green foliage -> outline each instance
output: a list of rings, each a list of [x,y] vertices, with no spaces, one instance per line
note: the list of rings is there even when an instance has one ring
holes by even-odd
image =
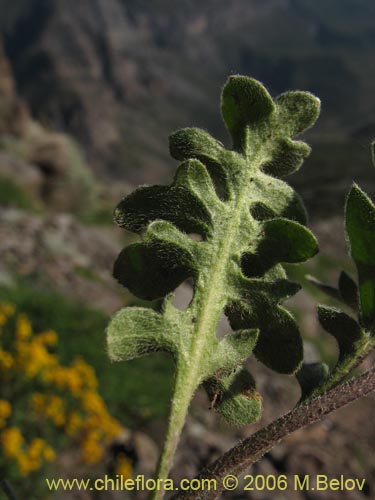
[[[361,321],[364,327],[374,330],[375,324],[375,206],[364,192],[358,186],[353,185],[348,197],[346,205],[346,229],[350,243],[351,255],[357,267],[358,274]]]
[[[370,199],[355,183],[351,189],[346,201],[345,222],[351,256],[357,268],[358,284],[345,272],[341,272],[337,288],[325,284],[313,279],[311,280],[319,289],[335,299],[344,307],[349,308],[355,319],[336,307],[318,306],[318,316],[322,327],[336,339],[339,351],[337,363],[332,370],[324,380],[316,379],[315,386],[313,381],[305,391],[303,378],[304,374],[299,376],[303,397],[307,397],[339,382],[349,374],[353,369],[375,346],[375,206]]]
[[[36,205],[35,201],[31,199],[30,195],[23,189],[19,186],[11,179],[7,177],[0,176],[0,206],[10,207],[14,207],[22,209],[27,209],[36,210]]]
[[[321,386],[327,379],[329,375],[329,367],[325,363],[317,362],[312,363],[303,363],[301,367],[296,376],[301,388],[301,401],[310,396],[313,391],[317,387]]]
[[[306,214],[299,196],[280,178],[297,170],[310,151],[308,145],[291,139],[312,125],[319,114],[320,101],[306,92],[288,92],[273,100],[261,83],[247,77],[233,76],[225,85],[222,95],[222,116],[233,141],[233,150],[228,150],[203,130],[189,128],[176,131],[170,138],[170,155],[181,161],[171,186],[143,186],[122,200],[115,211],[115,219],[121,227],[141,235],[141,241],[128,246],[121,252],[114,266],[114,274],[118,281],[140,298],[148,300],[161,299],[161,306],[157,312],[144,308],[126,308],[116,314],[107,329],[108,353],[113,360],[125,360],[156,351],[167,351],[174,357],[180,380],[185,378],[185,396],[190,398],[199,384],[203,383],[214,407],[229,421],[235,424],[252,423],[260,417],[261,399],[255,390],[253,378],[241,366],[252,353],[267,366],[281,373],[294,373],[300,366],[303,354],[301,337],[294,319],[280,304],[299,290],[299,286],[288,281],[282,262],[299,263],[315,255],[318,249],[316,240],[306,228]],[[185,311],[173,307],[174,291],[187,277],[194,280],[194,297]],[[220,341],[216,338],[216,327],[223,310],[227,316],[233,330]],[[203,241],[190,238],[190,233],[198,233]]]
[[[63,363],[70,363],[75,356],[80,355],[95,368],[98,377],[100,390],[112,413],[123,420],[129,426],[139,426],[139,422],[143,422],[152,419],[165,419],[168,408],[168,402],[171,394],[173,367],[169,359],[162,355],[157,355],[150,359],[138,359],[128,363],[115,365],[110,363],[106,354],[103,349],[103,332],[108,321],[108,317],[101,312],[87,307],[78,303],[74,303],[57,293],[50,290],[40,290],[26,281],[22,281],[16,288],[0,288],[0,299],[14,303],[18,308],[26,313],[37,330],[53,329],[59,332],[61,340],[58,345],[58,354]],[[156,373],[158,382],[154,384]]]
[[[351,358],[355,355],[359,345],[363,339],[364,333],[356,321],[345,313],[333,307],[319,306],[318,313],[319,321],[325,330],[336,338],[339,349],[339,354],[338,363],[340,364],[347,357]]]
[[[238,368],[228,375],[218,378],[214,377],[208,380],[205,384],[205,388],[214,408],[228,421],[238,425],[246,425],[249,421],[256,422],[261,416],[261,400],[260,396],[255,389],[255,382],[249,372],[243,368]]]
[[[340,275],[338,284],[339,294],[343,302],[347,304],[351,308],[355,311],[358,311],[358,288],[354,280],[343,270]]]

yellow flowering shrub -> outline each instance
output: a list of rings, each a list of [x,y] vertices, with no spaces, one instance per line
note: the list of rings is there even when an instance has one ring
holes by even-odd
[[[75,358],[68,367],[61,365],[57,356],[53,351],[58,342],[58,334],[51,330],[35,334],[28,318],[25,314],[18,314],[12,304],[0,303],[0,472],[5,476],[26,476],[41,469],[46,464],[55,460],[56,452],[65,446],[75,444],[79,447],[84,461],[90,465],[98,463],[102,458],[106,447],[110,441],[121,433],[122,429],[118,421],[110,415],[105,403],[97,391],[98,383],[94,369],[81,358]]]
[[[124,477],[124,479],[131,477],[133,469],[133,465],[131,459],[124,454],[120,454],[116,462],[115,473],[119,475]]]

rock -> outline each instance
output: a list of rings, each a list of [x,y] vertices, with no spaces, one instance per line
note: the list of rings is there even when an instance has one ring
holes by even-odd
[[[2,42],[0,37],[0,136],[4,134],[8,134],[12,136],[20,136],[24,133],[29,117],[25,104],[21,101],[16,93],[11,66],[4,52]]]
[[[126,294],[120,286],[116,284],[112,276],[113,263],[122,247],[122,233],[115,228],[106,228],[86,227],[78,223],[72,216],[61,214],[45,218],[14,209],[2,209],[0,213],[0,260],[5,275],[33,277],[34,283],[51,287],[73,299],[80,301],[112,314],[126,303]]]
[[[63,134],[49,132],[38,126],[34,126],[27,136],[27,147],[25,154],[27,159],[38,168],[43,177],[43,182],[41,192],[41,198],[47,207],[52,207],[55,211],[86,212],[92,210],[94,202],[95,180],[85,161],[82,152],[72,139]]]
[[[364,177],[369,166],[368,153],[363,153],[363,147],[375,134],[373,113],[370,105],[373,93],[369,71],[373,59],[374,41],[372,30],[373,7],[370,1],[361,3],[361,8],[356,8],[355,1],[332,0],[330,9],[320,9],[320,4],[285,0],[250,1],[237,0],[234,5],[223,0],[181,0],[177,9],[173,1],[154,2],[127,0],[56,0],[52,3],[41,0],[13,0],[11,12],[6,11],[0,22],[0,28],[5,34],[6,46],[20,91],[36,118],[74,136],[88,152],[90,165],[98,172],[134,183],[159,182],[170,174],[174,164],[168,156],[167,137],[175,128],[196,125],[218,134],[218,139],[227,139],[220,121],[218,106],[220,88],[229,74],[236,73],[248,74],[264,82],[273,94],[296,88],[315,91],[324,104],[322,116],[310,136],[315,138],[316,147],[309,163],[316,177],[335,188],[339,182],[350,183],[349,167],[351,163],[346,146],[349,140],[355,160],[352,167],[358,180]],[[306,179],[303,168],[300,179],[301,190],[308,191],[319,205],[323,199]],[[321,167],[323,161],[332,165],[333,178],[326,175],[332,170]],[[322,150],[321,156],[313,156],[318,149]]]
[[[36,165],[29,163],[10,154],[0,152],[0,176],[8,178],[29,193],[33,198],[38,199],[41,194],[43,183],[43,175]]]

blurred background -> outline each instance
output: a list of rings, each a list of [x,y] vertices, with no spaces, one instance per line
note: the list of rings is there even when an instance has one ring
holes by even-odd
[[[345,196],[353,180],[373,197],[375,193],[375,172],[371,163],[370,142],[375,136],[375,3],[370,0],[205,0],[79,0],[0,0],[0,295],[3,333],[0,354],[0,429],[3,433],[0,470],[19,499],[28,492],[28,498],[112,498],[108,492],[103,496],[86,493],[47,493],[43,477],[97,477],[107,472],[129,475],[153,470],[165,427],[174,371],[169,359],[160,354],[117,365],[109,363],[105,350],[105,327],[109,316],[119,308],[136,302],[111,276],[113,262],[123,246],[133,237],[114,227],[111,212],[121,198],[139,184],[170,183],[177,164],[168,155],[168,135],[178,127],[201,126],[230,146],[219,112],[220,90],[229,74],[245,74],[261,80],[274,96],[289,89],[309,90],[322,99],[322,116],[305,138],[314,150],[300,171],[288,179],[306,201],[312,227],[319,239],[322,253],[306,265],[288,269],[292,278],[307,286],[288,304],[298,317],[306,344],[306,358],[334,363],[337,353],[334,341],[317,326],[315,304],[323,298],[305,282],[306,272],[334,284],[341,268],[355,276],[346,252],[342,218]],[[252,469],[255,474],[318,474],[367,478],[364,492],[278,492],[278,499],[357,499],[374,496],[375,411],[374,398],[365,398],[321,423],[288,438]],[[196,394],[174,470],[175,478],[194,475],[199,468],[255,429],[231,429],[208,410],[209,404],[203,393]],[[277,377],[256,362],[249,361],[265,405],[263,424],[290,408],[298,399],[298,388],[293,377]],[[64,422],[48,414],[48,401],[34,396],[60,397]],[[117,434],[95,435],[95,426],[113,417]],[[39,352],[39,365],[30,367],[21,355],[20,341],[26,353]],[[276,494],[260,492],[247,495],[231,492],[226,498],[276,498]],[[51,376],[57,363],[61,370],[71,370],[70,385]],[[71,431],[74,407],[80,408],[80,423]],[[189,294],[188,288],[179,289],[181,303]],[[90,391],[95,405],[80,397]],[[85,461],[85,453],[98,459]],[[130,498],[143,498],[141,493]]]

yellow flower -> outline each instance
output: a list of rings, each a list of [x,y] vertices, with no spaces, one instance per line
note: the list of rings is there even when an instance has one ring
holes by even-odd
[[[0,312],[0,327],[4,325],[5,324],[6,324],[8,318],[7,317],[3,312]]]
[[[55,458],[55,453],[51,446],[48,445],[43,439],[39,438],[34,438],[24,453],[20,453],[15,457],[21,474],[23,476],[27,475],[31,472],[38,470],[42,467],[45,461],[53,461]]]
[[[51,419],[55,424],[57,426],[63,426],[66,420],[64,408],[64,403],[62,399],[58,396],[50,396],[48,407],[45,408],[45,415]]]
[[[83,383],[87,389],[95,390],[97,388],[98,384],[94,369],[89,365],[81,358],[76,358],[73,363],[72,367],[81,378]]]
[[[22,476],[26,476],[27,475],[34,470],[34,462],[30,460],[28,456],[24,454],[17,457],[17,461],[18,467]]]
[[[44,459],[49,462],[54,461],[56,457],[56,455],[52,447],[51,447],[47,445],[44,448],[43,453]]]
[[[43,384],[43,391],[29,394],[28,407],[35,415],[30,421],[43,437],[43,425],[63,428],[66,435],[79,442],[84,460],[89,464],[95,464],[101,460],[107,442],[122,432],[122,428],[118,421],[111,416],[103,399],[97,391],[98,383],[94,369],[81,358],[77,358],[68,366],[60,365],[57,356],[49,352],[49,346],[55,345],[59,339],[55,331],[49,329],[34,336],[30,322],[25,314],[21,314],[16,318],[15,339],[11,350],[14,354],[0,349],[0,370],[12,368],[11,377],[18,375],[20,382],[24,383],[26,377],[31,378],[37,377]],[[19,428],[6,428],[7,418],[11,415],[12,409],[8,401],[0,399],[0,454],[13,459],[18,466],[20,475],[27,475],[41,468],[45,462],[55,460],[55,450],[41,438],[33,438],[27,447]],[[121,466],[121,473],[129,475],[131,471],[131,464],[123,462]],[[0,304],[0,323],[2,314],[14,312],[14,308],[5,308]]]
[[[17,363],[19,367],[25,374],[28,378],[32,378],[42,371],[45,367],[55,366],[57,360],[56,356],[50,354],[43,344],[34,339],[29,342],[17,342]]]
[[[6,419],[10,416],[11,412],[11,407],[10,403],[6,400],[0,399],[0,418],[2,419]]]
[[[12,355],[8,352],[4,350],[0,349],[0,370],[3,371],[7,371],[11,369],[14,363],[14,360]]]
[[[34,410],[39,413],[41,412],[44,406],[45,402],[45,397],[43,394],[39,393],[33,393],[31,397],[31,404]]]
[[[104,403],[102,399],[99,394],[92,392],[85,392],[82,396],[82,405],[85,410],[89,412],[97,414],[98,413],[102,413],[106,411]]]
[[[14,305],[8,302],[4,302],[0,303],[0,312],[6,316],[8,316],[8,317],[14,314],[16,309]]]
[[[106,436],[106,440],[110,440],[115,438],[119,436],[123,431],[123,428],[119,422],[114,418],[109,415],[108,415],[106,420],[102,424],[104,432],[105,432]]]
[[[32,328],[28,318],[25,314],[20,314],[17,319],[16,328],[16,336],[17,340],[25,340],[29,338],[32,334]]]
[[[45,446],[45,442],[43,439],[39,438],[34,438],[31,442],[27,450],[27,455],[28,455],[30,459],[38,460],[41,456],[44,448]]]
[[[129,457],[123,454],[120,454],[116,460],[115,473],[121,476],[125,479],[127,479],[131,478],[133,470],[132,462]]]
[[[62,398],[58,396],[54,395],[44,395],[40,393],[34,393],[31,398],[31,403],[33,410],[39,414],[48,418],[53,421],[54,424],[59,427],[64,425],[66,421],[65,408],[64,402]]]
[[[82,386],[82,381],[80,376],[76,373],[74,369],[70,368],[66,368],[65,371],[64,385],[66,389],[68,389],[74,396],[78,396],[80,394]]]
[[[0,436],[0,440],[4,451],[5,456],[10,457],[17,457],[21,449],[24,440],[22,435],[19,429],[15,427],[11,427],[13,428],[8,428],[3,431]]]
[[[70,436],[74,436],[80,429],[82,425],[82,420],[81,416],[77,413],[73,412],[68,416],[65,428],[66,433]]]
[[[97,433],[89,433],[87,437],[82,441],[81,446],[81,451],[84,461],[89,464],[94,464],[99,462],[102,457],[104,452],[103,448],[98,441],[98,437]]]
[[[52,330],[48,330],[44,332],[43,332],[38,335],[37,335],[36,339],[40,342],[50,346],[55,345],[57,344],[58,340],[58,336],[56,332]]]

